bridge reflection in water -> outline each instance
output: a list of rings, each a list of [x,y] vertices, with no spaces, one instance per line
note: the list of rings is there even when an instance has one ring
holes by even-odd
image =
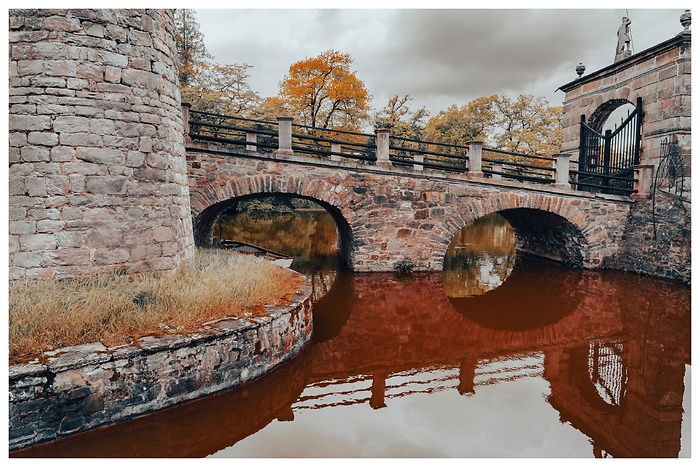
[[[517,257],[509,259],[513,270],[500,287],[493,288],[474,285],[460,289],[457,284],[468,275],[492,278],[495,268],[483,266],[486,276],[475,273],[428,273],[411,275],[338,273],[328,293],[316,302],[314,343],[297,357],[257,381],[217,395],[117,425],[18,453],[25,456],[80,457],[183,457],[212,455],[222,457],[443,457],[675,457],[689,455],[689,413],[683,413],[690,370],[690,292],[684,285],[615,272],[571,270],[552,263]]]

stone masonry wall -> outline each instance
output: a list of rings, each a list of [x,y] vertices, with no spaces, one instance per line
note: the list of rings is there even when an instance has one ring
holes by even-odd
[[[691,139],[691,33],[683,33],[665,42],[601,70],[592,73],[561,87],[566,92],[562,114],[562,139],[561,152],[574,155],[573,160],[578,160],[580,117],[584,114],[587,121],[600,109],[613,101],[635,103],[638,97],[642,98],[643,115],[642,124],[642,142],[640,160],[641,164],[656,164],[661,154],[661,143],[665,139],[678,142],[686,163],[690,166]]]
[[[655,200],[638,200],[633,207],[623,237],[619,251],[608,266],[612,268],[642,273],[690,283],[691,279],[691,202],[657,189]]]
[[[131,272],[174,269],[182,260],[194,254],[177,73],[172,10],[35,10],[10,10],[9,16],[9,278],[45,275],[75,275],[119,267]]]
[[[101,344],[89,344],[45,353],[40,360],[9,366],[9,448],[13,450],[42,443],[104,425],[116,423],[233,387],[262,375],[278,364],[293,357],[308,343],[312,333],[312,289],[308,280],[300,287],[288,307],[268,306],[264,316],[246,319],[223,319],[204,324],[201,332],[193,334],[166,333],[163,337],[142,337],[131,345],[107,349]]]

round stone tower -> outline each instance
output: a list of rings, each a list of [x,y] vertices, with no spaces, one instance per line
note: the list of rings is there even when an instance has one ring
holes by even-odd
[[[9,278],[76,275],[118,268],[128,273],[173,270],[194,251],[174,37],[173,12],[168,10],[9,10]]]

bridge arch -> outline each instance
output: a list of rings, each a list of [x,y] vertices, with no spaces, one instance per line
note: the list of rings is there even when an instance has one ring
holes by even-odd
[[[590,264],[591,260],[590,242],[595,242],[600,231],[589,224],[588,217],[578,206],[579,202],[562,198],[555,198],[538,194],[519,196],[511,194],[503,194],[476,202],[455,213],[447,222],[447,236],[442,253],[446,254],[449,243],[460,230],[475,220],[489,214],[497,213],[505,218],[511,226],[515,235],[517,251],[531,254],[560,262],[571,267],[583,267]]]
[[[213,230],[216,221],[221,214],[235,204],[243,200],[272,196],[307,199],[314,202],[326,210],[332,217],[336,225],[339,261],[342,268],[352,269],[353,234],[349,221],[338,206],[343,204],[342,200],[348,196],[347,189],[341,186],[332,185],[322,180],[312,179],[275,177],[267,175],[233,179],[223,184],[210,184],[191,195],[195,246],[212,247]]]

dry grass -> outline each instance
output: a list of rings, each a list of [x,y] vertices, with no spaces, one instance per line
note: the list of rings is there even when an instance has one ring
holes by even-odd
[[[223,317],[248,317],[260,314],[266,304],[287,304],[300,281],[288,272],[265,261],[246,256],[218,250],[198,250],[195,258],[183,266],[174,274],[154,274],[130,276],[116,273],[105,273],[88,277],[65,279],[40,279],[11,281],[9,288],[9,349],[11,362],[39,355],[43,351],[92,342],[101,342],[108,346],[130,343],[134,338],[144,335],[161,333],[165,330],[189,331],[197,329],[205,321]]]

